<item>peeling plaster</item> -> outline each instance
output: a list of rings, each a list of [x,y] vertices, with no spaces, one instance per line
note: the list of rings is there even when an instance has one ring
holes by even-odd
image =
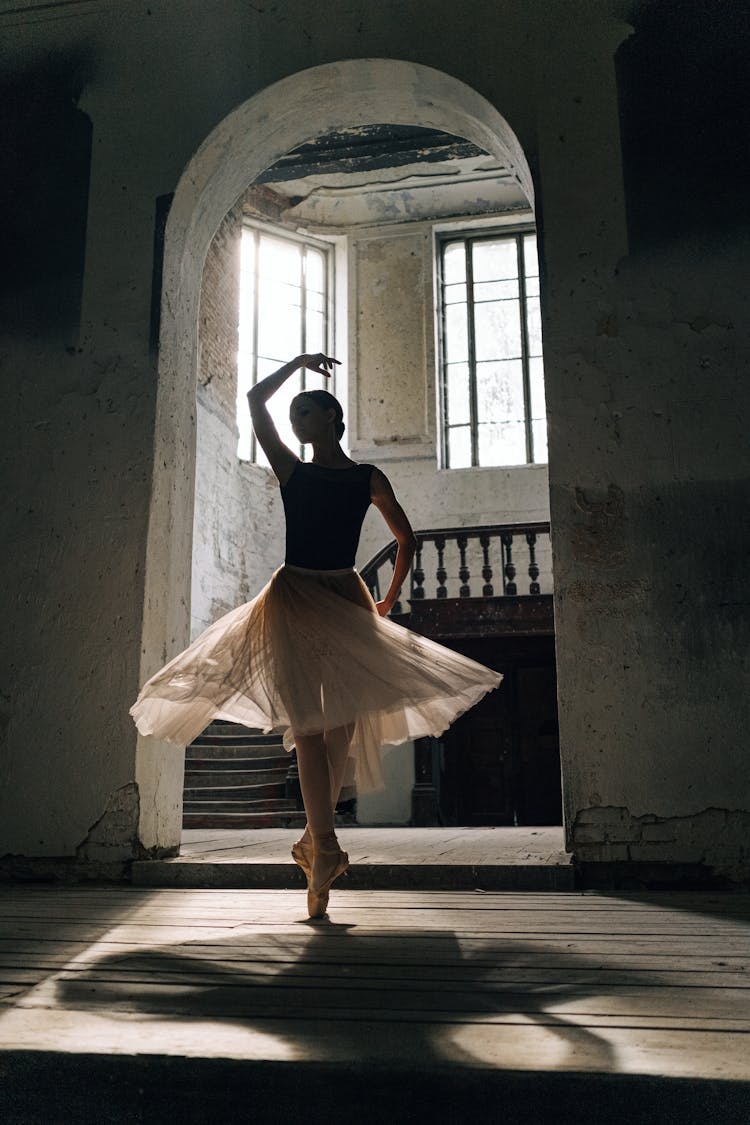
[[[141,849],[138,837],[138,828],[140,813],[140,795],[136,782],[130,782],[112,792],[102,815],[94,822],[83,840],[76,849],[76,859],[87,864],[109,863],[128,860],[137,857]]]
[[[623,806],[592,806],[579,811],[572,826],[569,843],[577,861],[587,863],[649,863],[697,865],[736,882],[745,882],[750,876],[750,811],[708,807],[692,815],[666,817],[650,813],[635,815]]]

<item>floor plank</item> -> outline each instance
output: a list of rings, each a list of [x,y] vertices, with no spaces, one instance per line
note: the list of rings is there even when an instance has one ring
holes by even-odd
[[[301,892],[33,886],[0,888],[0,1049],[169,1055],[260,1060],[342,1061],[465,1067],[701,1077],[750,1081],[750,901],[741,895],[405,892],[333,891],[330,920],[308,921]]]

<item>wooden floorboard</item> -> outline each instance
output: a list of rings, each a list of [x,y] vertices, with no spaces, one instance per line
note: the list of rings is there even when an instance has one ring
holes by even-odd
[[[455,1065],[512,1070],[578,1071],[750,1081],[750,899],[739,895],[552,893],[373,892],[333,890],[329,920],[308,921],[302,892],[273,891],[20,886],[0,888],[0,1050],[149,1054],[275,1061],[371,1061],[380,1065]]]

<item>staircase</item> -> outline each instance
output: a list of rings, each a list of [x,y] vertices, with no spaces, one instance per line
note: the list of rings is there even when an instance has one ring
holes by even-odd
[[[224,828],[231,829],[304,827],[306,817],[295,801],[286,797],[286,778],[294,759],[283,748],[280,735],[264,734],[230,722],[215,721],[186,748],[183,817],[183,828]]]

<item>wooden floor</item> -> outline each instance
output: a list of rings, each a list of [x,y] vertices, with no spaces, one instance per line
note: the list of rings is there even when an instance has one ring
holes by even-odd
[[[635,1075],[718,1080],[737,1091],[750,1077],[750,896],[713,894],[483,893],[333,891],[329,919],[307,921],[302,892],[20,886],[0,888],[0,1050],[108,1055],[145,1055],[427,1068],[443,1074],[446,1067],[506,1071]]]

